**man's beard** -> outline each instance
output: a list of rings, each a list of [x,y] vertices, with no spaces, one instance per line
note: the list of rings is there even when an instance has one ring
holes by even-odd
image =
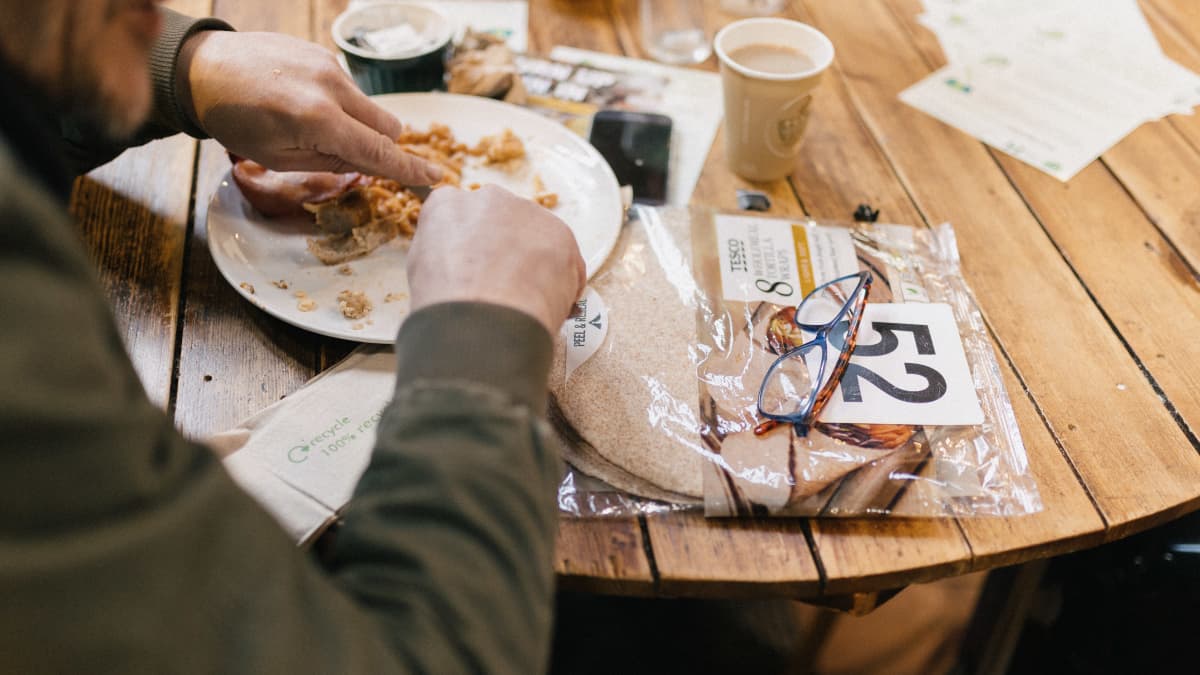
[[[152,96],[148,73],[144,82],[132,83],[114,83],[105,80],[104,74],[93,71],[83,75],[69,91],[66,106],[72,117],[85,123],[111,140],[121,141],[131,138],[145,122],[152,108]]]
[[[153,37],[137,31],[137,24],[125,25],[124,14],[139,0],[22,0],[4,5],[0,19],[0,56],[18,71],[58,109],[112,140],[127,139],[136,132],[149,113],[152,100],[148,68],[148,56]]]
[[[66,22],[64,40],[66,56],[63,65],[61,96],[68,112],[113,140],[129,139],[145,121],[151,109],[152,97],[148,66],[149,42],[139,43],[121,32],[119,24],[113,23],[123,3],[118,0],[111,0],[103,18],[103,25],[85,27],[75,22]],[[96,31],[103,31],[102,35],[112,38],[105,44]]]

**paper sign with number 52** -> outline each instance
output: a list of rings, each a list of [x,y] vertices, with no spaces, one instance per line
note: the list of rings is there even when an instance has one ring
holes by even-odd
[[[948,425],[982,424],[983,416],[951,308],[946,304],[926,303],[882,304],[867,304],[854,354],[841,380],[838,391],[820,415],[822,422]],[[834,347],[844,348],[845,326],[834,329],[829,336]]]

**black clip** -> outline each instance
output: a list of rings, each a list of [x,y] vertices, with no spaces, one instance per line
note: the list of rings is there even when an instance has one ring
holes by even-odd
[[[863,203],[858,206],[853,215],[854,220],[860,222],[876,222],[880,213],[877,209],[873,209],[869,204]]]
[[[771,203],[768,197],[765,193],[757,191],[744,189],[737,189],[737,199],[739,208],[743,210],[764,211],[768,211],[771,207]]]

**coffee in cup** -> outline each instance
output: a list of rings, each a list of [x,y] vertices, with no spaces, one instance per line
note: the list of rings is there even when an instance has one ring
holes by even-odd
[[[726,157],[730,167],[735,173],[749,180],[768,181],[785,177],[792,172],[809,115],[813,92],[833,58],[833,45],[821,32],[805,24],[779,18],[755,18],[734,22],[720,31],[713,42],[719,59],[724,96]]]

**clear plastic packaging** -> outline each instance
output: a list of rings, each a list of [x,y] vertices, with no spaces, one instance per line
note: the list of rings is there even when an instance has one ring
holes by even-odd
[[[925,517],[1015,515],[1039,511],[1041,504],[983,319],[962,277],[952,228],[947,224],[930,229],[898,225],[793,221],[674,208],[637,207],[607,265],[595,276],[576,319],[566,325],[551,379],[551,423],[562,439],[570,467],[558,492],[562,511],[580,516],[615,515],[703,508],[709,516],[842,516],[889,515]],[[966,369],[951,397],[978,399],[979,424],[832,423],[821,413],[800,432],[790,424],[769,424],[758,408],[759,387],[772,363],[808,338],[789,320],[804,292],[847,270],[869,270],[874,278],[867,301],[870,312],[903,311],[914,303],[945,304],[946,323],[958,332]],[[856,355],[879,349],[888,336],[872,332],[880,322],[864,322]]]

